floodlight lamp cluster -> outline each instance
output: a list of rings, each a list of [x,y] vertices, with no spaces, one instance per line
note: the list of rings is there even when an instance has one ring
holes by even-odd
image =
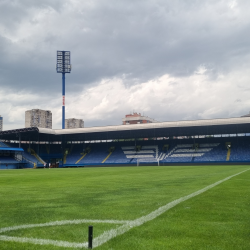
[[[70,51],[57,51],[57,62],[56,67],[57,73],[69,73],[71,72],[70,55]]]

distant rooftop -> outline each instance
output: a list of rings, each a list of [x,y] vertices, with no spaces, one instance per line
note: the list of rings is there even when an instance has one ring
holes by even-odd
[[[126,117],[122,119],[122,121],[123,125],[132,124],[154,123],[159,122],[147,116],[141,115],[141,113],[133,112],[132,114],[128,114],[124,116]]]
[[[250,117],[250,112],[247,114],[240,117]]]

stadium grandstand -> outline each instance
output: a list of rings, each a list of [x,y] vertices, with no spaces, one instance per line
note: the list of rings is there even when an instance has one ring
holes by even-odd
[[[104,166],[120,166],[129,165],[134,166],[142,164],[147,165],[202,164],[235,164],[249,164],[250,160],[250,117],[242,117],[238,118],[218,119],[187,121],[163,122],[143,124],[96,127],[72,129],[50,129],[34,127],[4,131],[0,132],[0,164],[1,168],[6,168],[6,165],[16,168],[63,167]]]
[[[4,143],[0,141],[0,169],[17,169],[25,167],[29,164],[25,159],[23,156],[24,152],[25,151],[21,148],[19,148],[11,147]]]

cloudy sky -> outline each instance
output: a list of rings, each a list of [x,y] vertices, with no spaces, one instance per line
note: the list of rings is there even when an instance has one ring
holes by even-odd
[[[91,0],[87,1],[75,0],[0,0],[0,114],[4,120],[4,130],[24,127],[25,110],[37,108],[53,111],[53,128],[61,128],[61,74],[56,74],[56,50],[71,50],[72,73],[66,75],[66,118],[83,118],[86,126],[119,125],[126,114],[136,111],[160,121],[169,121],[236,117],[249,113],[250,107],[250,0],[136,0],[132,1],[116,0]]]

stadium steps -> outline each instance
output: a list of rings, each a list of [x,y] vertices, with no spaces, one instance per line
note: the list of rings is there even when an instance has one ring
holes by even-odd
[[[83,156],[74,164],[78,164],[87,154],[88,153],[84,153]]]
[[[4,142],[0,141],[0,147],[11,147],[5,142]]]
[[[69,153],[69,149],[67,149],[69,148],[65,149],[63,157],[63,164],[66,164],[67,160],[67,156]]]
[[[129,163],[133,163],[131,162],[135,159],[133,158],[129,161]]]
[[[36,153],[34,149],[30,149],[31,156],[32,154],[40,163],[45,164],[46,164],[45,161],[40,158]],[[29,151],[29,150],[28,149],[28,151]]]
[[[47,154],[50,154],[50,149],[49,145],[46,144],[46,146],[45,144],[46,148]]]
[[[37,168],[37,164],[36,163],[31,161],[28,159],[24,157],[23,158],[24,160],[34,166],[33,167],[35,170]]]
[[[231,152],[231,148],[228,148],[226,161],[229,161],[230,159]]]
[[[104,162],[110,157],[113,152],[110,152],[106,158],[102,161],[102,163],[106,163]]]
[[[70,148],[69,150],[69,148],[65,149],[64,155],[63,158],[63,164],[66,164],[67,160],[67,157],[69,153],[70,155],[73,150],[73,148],[74,144],[72,144]]]
[[[66,164],[67,159],[67,155],[65,151],[63,158],[63,164]]]

